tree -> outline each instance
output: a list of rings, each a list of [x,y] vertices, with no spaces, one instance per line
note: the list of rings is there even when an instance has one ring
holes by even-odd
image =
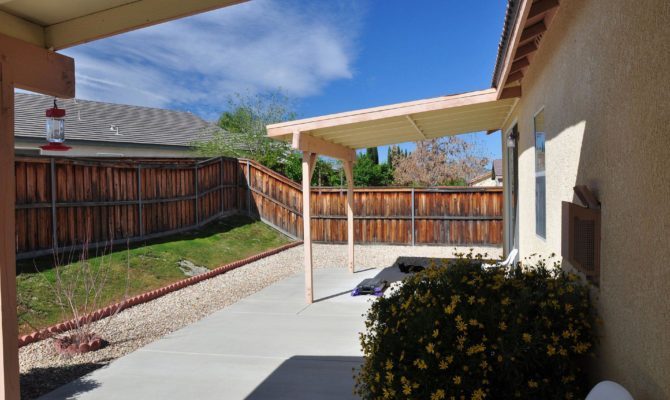
[[[366,155],[371,159],[374,164],[379,164],[379,160],[378,149],[377,147],[373,147],[371,148],[367,148],[366,151]]]
[[[199,155],[206,156],[224,156],[253,159],[274,170],[281,171],[290,152],[290,148],[287,143],[267,138],[266,125],[295,119],[296,115],[289,99],[279,91],[275,91],[261,94],[244,96],[239,94],[232,96],[228,99],[228,110],[222,113],[217,124],[220,129],[213,133],[211,139],[194,143],[194,148]]]
[[[470,179],[484,172],[489,162],[488,158],[482,156],[476,145],[455,136],[449,136],[444,138],[424,140],[416,144],[416,149],[407,156],[400,158],[395,166],[394,176],[396,184],[403,185],[428,186],[451,185],[463,185]]]
[[[407,155],[406,151],[404,154],[403,152],[398,145],[393,145],[389,148],[388,155],[388,164],[389,164],[391,168],[395,168],[397,164],[400,160],[401,158],[406,156]]]
[[[311,186],[340,186],[342,183],[342,173],[340,163],[328,161],[318,157],[315,167],[311,182]],[[291,152],[285,161],[283,170],[279,171],[289,178],[297,182],[302,182],[302,155],[298,152]]]
[[[353,168],[354,182],[355,186],[387,186],[393,184],[393,170],[388,163],[378,164],[367,154],[363,154],[358,156]]]

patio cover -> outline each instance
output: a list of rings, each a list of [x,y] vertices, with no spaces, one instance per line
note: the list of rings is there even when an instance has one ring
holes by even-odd
[[[175,19],[243,2],[247,0],[74,0],[0,0],[0,33],[48,49],[57,50],[124,32]]]
[[[348,267],[353,273],[354,265],[353,165],[355,160],[355,149],[422,140],[463,133],[501,129],[509,117],[521,94],[521,86],[498,90],[496,88],[359,110],[269,125],[267,127],[268,137],[279,140],[290,141],[294,149],[302,152],[303,156],[303,234],[305,257],[305,292],[307,304],[314,301],[311,244],[311,212],[310,208],[311,178],[318,154],[343,160],[343,168],[347,178],[347,221]]]
[[[269,137],[281,140],[292,140],[294,133],[306,134],[334,145],[355,149],[415,141],[463,133],[494,130],[500,129],[510,114],[520,92],[520,88],[500,92],[494,88],[478,91],[395,104],[269,125],[267,129]]]

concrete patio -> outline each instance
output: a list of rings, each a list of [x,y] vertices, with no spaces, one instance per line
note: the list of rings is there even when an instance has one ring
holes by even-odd
[[[381,272],[390,282],[402,276],[397,269],[365,269],[352,275],[345,268],[315,269],[315,304],[306,306],[304,296],[304,273],[296,274],[149,345],[48,394],[43,399],[79,398],[86,399],[311,399],[353,399],[353,371],[362,361],[357,334],[364,329],[362,314],[369,308],[371,296],[350,297],[350,290],[363,279],[373,277]]]

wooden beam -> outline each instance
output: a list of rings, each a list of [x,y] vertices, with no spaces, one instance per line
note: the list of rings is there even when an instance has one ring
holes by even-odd
[[[543,21],[541,21],[533,25],[524,29],[521,35],[520,42],[524,42],[533,38],[534,38],[543,33],[547,30],[547,28]]]
[[[0,11],[0,34],[2,34],[16,38],[40,47],[44,48],[44,28],[41,26],[3,11]]]
[[[494,89],[486,89],[484,90],[455,95],[446,96],[365,109],[298,120],[268,125],[267,130],[269,137],[282,137],[292,134],[297,131],[304,132],[331,127],[342,126],[360,122],[373,121],[395,117],[403,117],[407,115],[458,107],[493,102],[497,99],[498,90]]]
[[[426,139],[426,136],[424,132],[420,129],[416,123],[409,114],[405,116],[410,123],[415,131],[424,139]]]
[[[299,150],[305,152],[319,154],[346,161],[355,161],[355,150],[341,145],[326,141],[322,139],[314,137],[310,135],[299,132],[294,132],[292,139],[292,149]]]
[[[525,57],[523,58],[518,60],[513,63],[510,70],[510,74],[520,70],[530,65],[529,59]]]
[[[0,350],[2,358],[2,363],[0,371],[0,398],[12,400],[20,398],[19,384],[18,331],[16,303],[15,222],[15,185],[14,162],[14,90],[12,75],[12,69],[9,64],[0,61],[0,179],[3,189],[0,193],[0,246],[0,342]]]
[[[523,71],[521,70],[511,73],[508,77],[506,83],[510,83],[518,81],[522,79],[524,75]]]
[[[533,42],[530,42],[518,48],[515,55],[515,60],[521,59],[521,58],[526,56],[534,52],[538,49],[537,45]]]
[[[244,2],[248,0],[137,0],[129,2],[127,1],[115,7],[109,8],[48,26],[45,29],[45,39],[46,47],[51,47],[57,50],[149,26],[176,19]]]
[[[520,86],[514,86],[512,87],[508,87],[503,89],[500,99],[518,98],[522,97],[522,87]]]
[[[312,251],[311,228],[311,207],[310,203],[311,193],[311,179],[313,171],[313,165],[317,155],[309,152],[303,151],[302,172],[302,185],[303,207],[302,215],[303,221],[303,238],[304,256],[305,278],[305,294],[307,304],[313,304],[313,264]]]
[[[355,272],[354,259],[354,193],[353,162],[347,161],[342,164],[346,175],[347,183],[347,232],[348,254],[348,267],[351,273]]]
[[[75,79],[74,60],[69,57],[53,52],[24,41],[0,34],[0,61],[12,70],[11,84],[15,87],[56,97],[71,98],[75,96]]]
[[[531,8],[527,19],[532,19],[546,13],[559,6],[559,0],[539,0],[534,3]]]

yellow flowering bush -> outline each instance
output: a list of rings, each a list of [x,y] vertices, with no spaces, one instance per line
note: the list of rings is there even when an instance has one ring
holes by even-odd
[[[365,361],[356,378],[356,393],[364,399],[464,399],[471,400],[494,399],[579,399],[585,396],[585,359],[592,354],[595,338],[593,331],[594,315],[591,309],[587,288],[577,277],[562,270],[558,264],[548,268],[545,260],[538,260],[529,265],[518,264],[509,270],[501,268],[482,268],[481,256],[470,255],[432,267],[408,277],[396,291],[375,301],[367,314],[366,331],[360,335]]]

